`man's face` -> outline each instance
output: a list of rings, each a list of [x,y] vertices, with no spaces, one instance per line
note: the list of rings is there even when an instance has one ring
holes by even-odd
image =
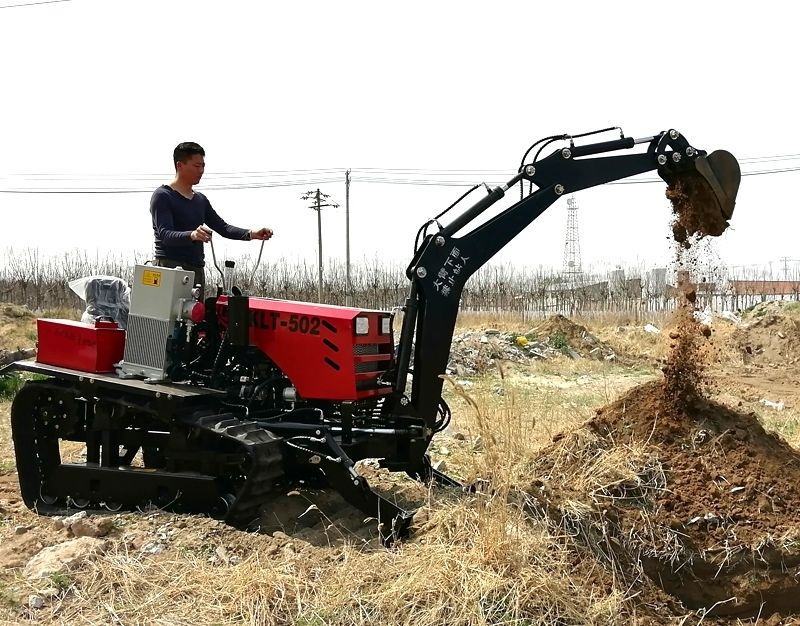
[[[205,163],[202,155],[197,154],[193,155],[185,162],[177,161],[177,172],[179,177],[188,183],[194,185],[199,183],[204,172]]]

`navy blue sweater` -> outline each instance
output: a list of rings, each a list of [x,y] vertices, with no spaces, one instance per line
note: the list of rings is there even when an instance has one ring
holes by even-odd
[[[203,242],[192,241],[190,234],[203,223],[222,236],[231,239],[247,239],[249,230],[229,225],[215,212],[207,198],[199,192],[195,192],[192,198],[188,199],[168,185],[161,185],[152,195],[150,206],[155,242],[155,258],[183,261],[196,266],[204,266],[204,257]]]

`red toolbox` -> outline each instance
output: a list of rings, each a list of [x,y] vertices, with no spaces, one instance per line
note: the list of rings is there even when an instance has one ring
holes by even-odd
[[[109,372],[114,371],[114,364],[122,360],[124,354],[125,332],[118,327],[117,323],[112,321],[98,320],[92,324],[68,320],[54,319],[37,319],[38,341],[37,362],[93,373]]]

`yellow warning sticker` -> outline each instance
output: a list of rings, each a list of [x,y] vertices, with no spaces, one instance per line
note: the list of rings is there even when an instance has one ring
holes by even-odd
[[[162,276],[162,272],[150,270],[144,270],[142,278],[142,284],[150,286],[160,286]]]

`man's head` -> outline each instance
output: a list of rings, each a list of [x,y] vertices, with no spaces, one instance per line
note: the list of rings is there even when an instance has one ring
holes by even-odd
[[[204,171],[205,164],[204,160],[205,152],[203,148],[198,144],[194,142],[184,142],[177,145],[173,152],[173,161],[178,178],[190,185],[194,185],[199,183]]]

